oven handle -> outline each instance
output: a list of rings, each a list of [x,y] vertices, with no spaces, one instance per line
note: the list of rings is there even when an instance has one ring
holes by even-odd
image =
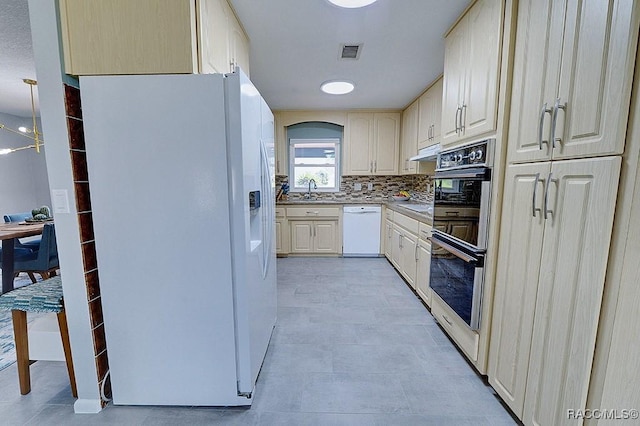
[[[473,179],[485,181],[491,181],[491,169],[483,167],[481,168],[473,168],[457,170],[450,170],[436,171],[434,177],[436,179],[442,178],[443,179]]]
[[[446,242],[442,239],[436,234],[432,234],[432,241],[441,246],[454,255],[467,263],[473,264],[475,266],[481,266],[481,261],[480,256],[476,257],[469,254]],[[432,248],[432,253],[434,251]]]

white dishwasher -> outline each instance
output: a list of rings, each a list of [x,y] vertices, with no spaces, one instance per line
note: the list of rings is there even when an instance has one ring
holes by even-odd
[[[344,206],[343,211],[343,256],[348,257],[377,257],[380,253],[381,206],[368,206]]]

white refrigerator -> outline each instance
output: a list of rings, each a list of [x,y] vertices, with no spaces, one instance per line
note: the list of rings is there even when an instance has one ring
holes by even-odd
[[[248,78],[238,69],[233,74],[187,75],[105,76],[80,77],[80,84],[94,231],[113,400],[114,404],[226,406],[251,405],[255,385],[276,319],[276,290],[274,190],[274,122],[272,112]]]

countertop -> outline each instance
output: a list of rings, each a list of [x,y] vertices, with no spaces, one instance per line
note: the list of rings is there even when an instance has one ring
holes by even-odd
[[[406,207],[408,205],[419,205],[423,206],[428,204],[412,201],[403,201],[399,202],[395,201],[379,199],[349,200],[335,200],[313,199],[309,200],[305,199],[299,200],[282,200],[277,202],[275,206],[284,206],[307,205],[311,204],[316,205],[383,205],[390,209],[398,212],[424,223],[432,224],[433,220],[432,214],[414,211]]]

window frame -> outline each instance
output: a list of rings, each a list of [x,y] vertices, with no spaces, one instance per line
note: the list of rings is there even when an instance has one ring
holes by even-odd
[[[331,166],[335,168],[335,186],[322,188],[319,185],[317,189],[312,189],[313,192],[334,193],[340,191],[341,167],[341,138],[288,138],[289,164],[289,178],[290,192],[295,192],[299,193],[308,191],[308,187],[296,187],[295,182],[295,151],[294,144],[299,143],[311,144],[314,143],[331,143],[335,144],[335,165]]]

